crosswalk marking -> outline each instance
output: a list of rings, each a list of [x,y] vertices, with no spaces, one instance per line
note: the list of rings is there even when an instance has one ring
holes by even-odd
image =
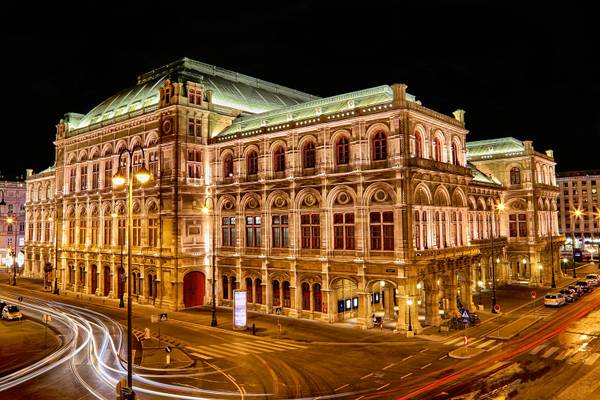
[[[547,346],[547,344],[541,344],[534,348],[529,354],[534,355],[535,355],[541,351],[541,350]]]
[[[255,344],[244,342],[235,342],[230,344],[234,345],[232,346],[238,347],[242,349],[247,349],[248,352],[252,353],[271,352],[276,351],[271,349],[258,348],[253,345]]]
[[[307,347],[305,346],[292,343],[281,340],[275,340],[276,345],[293,349],[295,348],[300,349],[306,349]]]
[[[209,347],[208,346],[201,348],[186,346],[186,348],[192,351],[216,358],[225,357],[229,356],[231,354],[228,354],[223,351],[216,350]]]
[[[556,360],[560,361],[566,358],[567,358],[577,350],[573,348],[570,349],[568,349],[559,354],[555,359]]]
[[[543,353],[542,358],[547,358],[549,357],[559,349],[558,347],[551,347],[551,348],[547,350],[547,351]]]
[[[481,349],[493,343],[495,343],[496,340],[489,340],[485,342],[478,345],[478,346],[476,347]]]
[[[503,345],[505,343],[500,342],[502,343],[499,343],[496,345],[486,350],[486,352],[489,352],[494,350],[499,347]]]
[[[190,352],[190,354],[198,358],[204,359],[206,360],[210,360],[214,358],[212,357],[206,356],[196,352]]]
[[[256,341],[252,341],[254,342],[244,343],[254,348],[259,349],[264,349],[264,351],[269,352],[277,351],[281,349],[279,348],[274,348],[266,344],[263,344]]]
[[[471,342],[468,344],[472,346],[481,342],[484,340],[485,340],[485,338],[481,338],[479,339]]]
[[[452,345],[460,341],[462,342],[464,339],[463,337],[459,337],[457,338],[445,343],[447,345]]]
[[[225,358],[234,355],[244,355],[296,350],[305,349],[309,347],[280,340],[271,342],[265,341],[254,340],[235,342],[204,346],[200,347],[190,346],[185,347],[192,355],[202,359],[209,360],[215,358]]]
[[[600,358],[600,353],[594,353],[585,360],[584,364],[587,365],[593,365],[598,358]]]

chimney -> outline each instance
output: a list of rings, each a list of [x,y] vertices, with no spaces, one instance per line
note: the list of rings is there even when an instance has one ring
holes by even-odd
[[[33,175],[33,169],[26,169],[26,177],[28,178]]]
[[[461,109],[458,109],[453,112],[453,114],[455,119],[460,122],[464,124],[465,122],[465,113],[467,112]]]

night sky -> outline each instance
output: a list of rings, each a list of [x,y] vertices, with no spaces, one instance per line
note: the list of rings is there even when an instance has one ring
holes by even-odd
[[[554,149],[559,171],[600,168],[600,101],[600,43],[596,12],[565,3],[559,7],[548,2],[472,1],[427,2],[423,1],[363,2],[246,2],[238,6],[224,1],[222,8],[199,0],[187,5],[183,2],[141,3],[134,6],[101,2],[62,7],[53,2],[53,10],[42,10],[27,2],[0,6],[5,19],[17,23],[0,26],[3,53],[2,70],[4,99],[3,154],[0,170],[6,179],[32,168],[37,172],[53,164],[55,125],[66,111],[84,113],[122,89],[135,84],[137,75],[185,56],[316,95],[329,96],[380,85],[402,82],[425,106],[448,115],[457,108],[465,109],[469,140],[508,136],[533,140],[536,150]]]

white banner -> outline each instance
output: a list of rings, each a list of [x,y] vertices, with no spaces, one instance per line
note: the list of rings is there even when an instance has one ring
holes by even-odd
[[[237,330],[245,330],[247,327],[247,296],[245,290],[233,290],[233,328]]]

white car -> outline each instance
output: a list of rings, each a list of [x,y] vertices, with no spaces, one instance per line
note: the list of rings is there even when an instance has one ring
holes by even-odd
[[[544,306],[560,307],[565,304],[566,304],[566,302],[563,295],[559,293],[549,293],[545,295],[544,300]]]
[[[585,279],[589,282],[594,286],[596,286],[600,285],[600,275],[596,274],[588,274]]]
[[[1,316],[2,319],[10,320],[14,320],[16,319],[21,320],[23,316],[19,309],[16,305],[7,305],[3,308]]]

